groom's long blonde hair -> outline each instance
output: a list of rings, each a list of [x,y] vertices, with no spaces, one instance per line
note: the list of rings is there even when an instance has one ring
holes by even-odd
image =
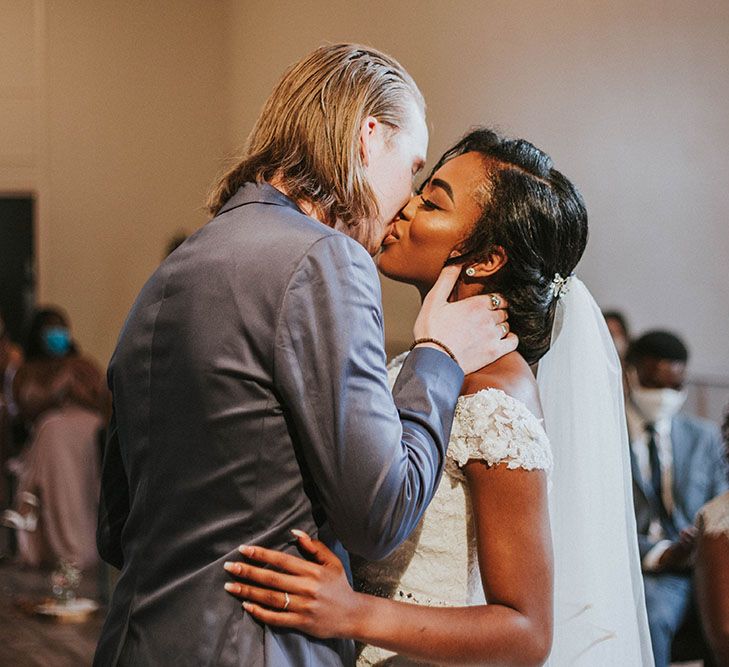
[[[395,59],[372,48],[355,44],[344,43],[320,47],[286,71],[267,100],[249,137],[244,155],[220,180],[209,196],[208,209],[214,216],[243,183],[277,180],[293,200],[310,204],[323,222],[332,226],[336,225],[368,247],[371,243],[378,212],[376,200],[366,175],[359,144],[361,125],[366,117],[372,116],[396,131],[406,126],[413,100],[424,113],[424,100],[414,80]]]

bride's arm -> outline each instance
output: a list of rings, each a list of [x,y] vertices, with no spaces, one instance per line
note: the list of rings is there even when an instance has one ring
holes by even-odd
[[[405,603],[352,592],[340,562],[320,543],[305,538],[299,539],[303,548],[315,554],[318,564],[256,547],[248,547],[243,553],[252,560],[272,565],[286,573],[280,573],[242,563],[230,564],[225,568],[248,581],[269,587],[261,588],[245,583],[227,585],[230,592],[249,601],[244,606],[253,617],[270,624],[295,628],[319,637],[349,637],[415,658],[446,663],[471,663],[501,665],[541,665],[550,653],[552,632],[552,561],[547,509],[546,475],[543,471],[509,470],[504,465],[489,467],[481,462],[471,461],[464,467],[472,498],[480,566],[488,605],[456,608],[429,607]],[[283,591],[289,593],[290,603],[287,611],[281,611],[286,601]]]

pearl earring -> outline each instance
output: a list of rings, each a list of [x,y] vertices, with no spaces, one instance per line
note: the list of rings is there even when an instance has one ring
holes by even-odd
[[[468,267],[465,271],[466,275],[470,277],[472,277],[476,274],[476,270],[472,267]]]

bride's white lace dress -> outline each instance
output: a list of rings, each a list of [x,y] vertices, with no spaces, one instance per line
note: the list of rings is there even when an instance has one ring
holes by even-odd
[[[355,578],[358,589],[374,594],[416,604],[432,606],[460,606],[486,604],[477,558],[476,539],[468,490],[461,468],[471,459],[480,459],[491,465],[504,465],[512,469],[518,468],[551,470],[552,455],[548,439],[540,420],[521,402],[496,389],[486,389],[459,399],[447,453],[446,467],[439,486],[420,524],[406,542],[386,560],[372,563],[355,564]],[[358,665],[405,665],[416,663],[374,646],[366,646],[358,659]],[[403,354],[389,365],[390,380],[393,384],[404,359]]]

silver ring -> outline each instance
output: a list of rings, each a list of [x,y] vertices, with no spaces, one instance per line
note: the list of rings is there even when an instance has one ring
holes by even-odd
[[[506,324],[504,323],[502,323],[499,325],[502,331],[502,339],[504,336],[505,338],[508,333],[508,328]]]
[[[282,609],[282,611],[287,611],[288,608],[290,604],[290,598],[288,593],[284,592],[285,599],[285,603]]]
[[[491,303],[493,307],[494,310],[499,309],[500,305],[501,305],[501,301],[500,297],[494,294],[493,293],[490,297]]]

